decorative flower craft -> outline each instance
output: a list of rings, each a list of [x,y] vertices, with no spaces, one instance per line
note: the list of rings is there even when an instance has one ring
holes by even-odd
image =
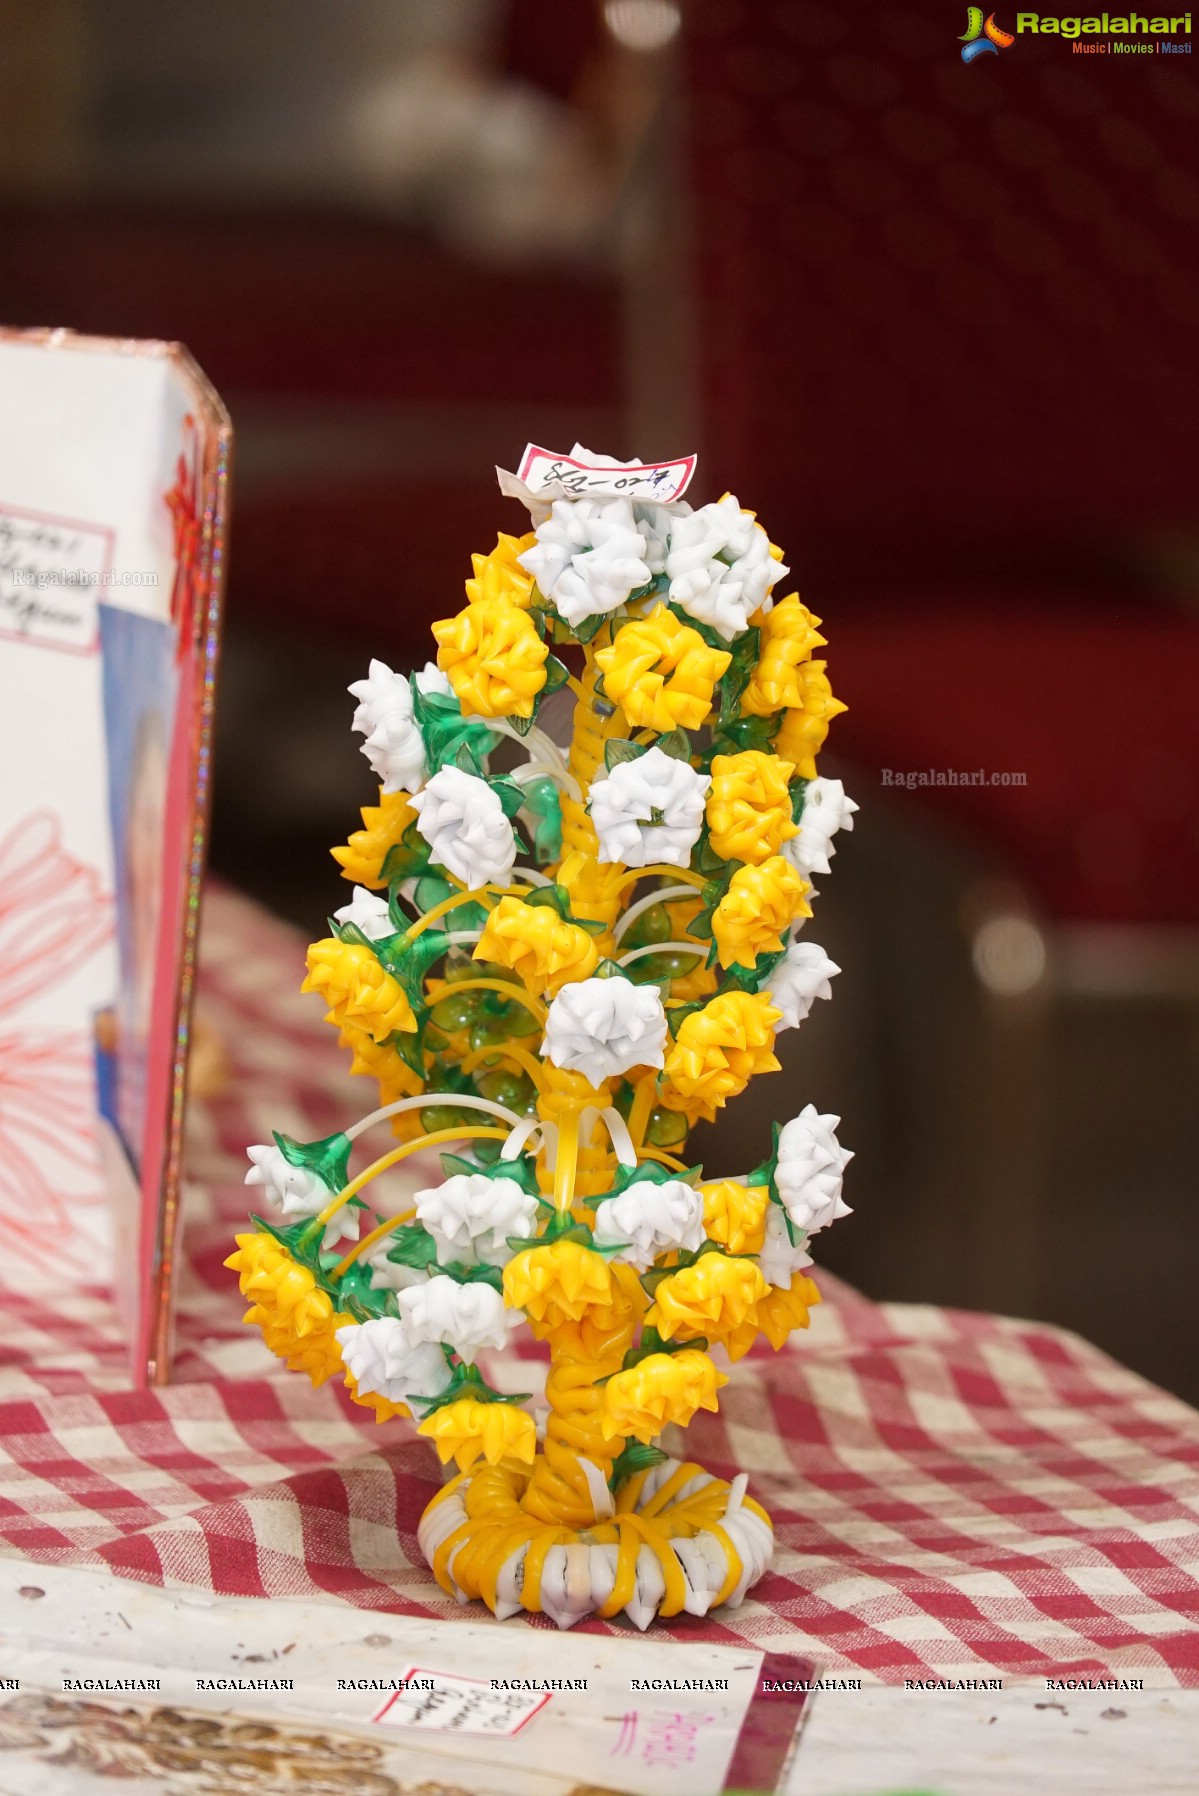
[[[727,1364],[762,1339],[779,1349],[820,1299],[809,1272],[811,1237],[847,1211],[837,1119],[808,1106],[779,1127],[767,1159],[743,1173],[707,1179],[684,1159],[687,1131],[778,1065],[776,1035],[803,1022],[840,970],[819,945],[796,938],[856,805],[814,763],[840,705],[828,684],[821,624],[794,593],[775,600],[788,571],[765,531],[731,494],[696,509],[661,489],[659,469],[616,463],[576,446],[541,491],[502,477],[529,505],[532,528],[473,558],[462,610],[434,626],[438,660],[409,679],[377,659],[352,687],[355,727],[380,790],[335,858],[354,890],[309,952],[305,989],[319,994],[356,1071],[377,1081],[382,1107],[340,1135],[252,1146],[247,1179],[266,1209],[229,1259],[268,1348],[317,1383],[340,1374],[352,1399],[382,1422],[407,1418],[452,1473],[421,1519],[419,1542],[443,1590],[507,1616],[528,1607],[567,1627],[589,1614],[650,1621],[739,1603],[770,1562],[770,1518],[744,1489],[667,1455],[661,1434],[718,1407]],[[499,1354],[524,1327],[549,1348],[543,1429],[530,1397],[493,1387]],[[399,1214],[377,1209],[375,1178],[430,1141],[443,1149],[441,1178],[425,1179]],[[575,705],[569,748],[554,740],[545,701],[568,686]],[[359,1135],[386,1121],[398,1140],[350,1176]]]

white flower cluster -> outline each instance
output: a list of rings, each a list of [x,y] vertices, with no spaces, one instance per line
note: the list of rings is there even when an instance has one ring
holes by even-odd
[[[792,1246],[782,1209],[772,1202],[768,1205],[764,1245],[758,1255],[759,1268],[767,1282],[773,1286],[789,1287],[794,1274],[813,1264],[802,1239]]]
[[[432,858],[470,890],[475,890],[489,883],[506,883],[515,861],[517,844],[514,832],[499,797],[486,780],[452,765],[441,768],[411,800],[418,815],[418,830],[430,846]]]
[[[614,1257],[644,1271],[661,1254],[678,1250],[697,1251],[704,1239],[702,1196],[690,1185],[679,1179],[661,1182],[644,1179],[633,1181],[621,1192],[596,1206],[593,1236],[598,1246],[621,1246]]]
[[[376,942],[396,933],[391,917],[387,900],[366,888],[355,885],[353,889],[351,901],[334,912],[334,919],[340,923],[354,925],[368,941]]]
[[[261,1187],[265,1196],[285,1217],[293,1220],[316,1215],[330,1203],[335,1193],[312,1169],[291,1165],[277,1145],[252,1145],[247,1151],[252,1164],[245,1178],[245,1185]],[[359,1233],[359,1211],[348,1203],[338,1211],[327,1226],[322,1241],[323,1248],[331,1248],[342,1240],[357,1240]]]
[[[423,740],[414,718],[412,690],[408,679],[377,658],[370,661],[368,677],[352,683],[348,690],[359,702],[352,721],[352,728],[366,737],[361,749],[382,784],[382,792],[415,791],[425,782],[427,771]],[[448,680],[430,663],[415,679],[420,690],[449,690]]]
[[[583,1073],[593,1085],[638,1066],[663,1067],[667,1025],[661,994],[654,986],[641,986],[622,976],[605,978],[597,977],[566,984],[550,1004],[543,1042],[544,1055],[559,1068]]]
[[[412,1344],[437,1343],[451,1346],[465,1363],[472,1365],[480,1348],[504,1348],[509,1332],[526,1321],[523,1310],[505,1307],[502,1293],[486,1282],[460,1283],[448,1275],[438,1274],[399,1293],[397,1299],[406,1336]]]
[[[831,978],[841,972],[839,967],[816,943],[795,941],[789,945],[785,955],[770,975],[762,990],[783,1015],[776,1027],[777,1032],[797,1026],[808,1016],[815,999],[831,999]]]
[[[750,513],[742,510],[735,496],[727,496],[674,521],[664,568],[670,580],[669,597],[693,618],[713,629],[729,642],[746,628],[752,614],[769,601],[772,589],[790,570],[770,554],[769,538]]]
[[[336,1334],[344,1363],[353,1377],[358,1395],[376,1394],[393,1403],[406,1403],[413,1398],[433,1398],[442,1394],[453,1377],[447,1357],[438,1344],[413,1339],[402,1322],[390,1316],[344,1326]]]
[[[594,782],[590,791],[590,812],[599,841],[598,861],[620,863],[632,868],[662,863],[686,868],[702,829],[710,776],[696,772],[687,761],[668,755],[656,744],[636,759],[618,763],[605,777]]]
[[[860,807],[846,794],[842,781],[819,777],[807,784],[798,834],[784,844],[782,852],[806,878],[814,873],[827,874],[831,871],[830,860],[835,851],[833,836],[842,828],[853,831],[853,815]]]
[[[835,1131],[841,1118],[831,1114],[819,1114],[811,1103],[782,1129],[777,1146],[775,1181],[778,1194],[794,1225],[810,1235],[851,1212],[841,1197],[844,1169],[853,1154],[839,1144]]]
[[[536,544],[518,557],[520,562],[567,623],[575,627],[589,616],[609,613],[619,608],[634,590],[648,583],[653,574],[646,560],[646,539],[638,527],[629,498],[606,499],[555,500],[549,517],[536,528]]]
[[[507,1237],[530,1237],[535,1233],[537,1202],[516,1179],[475,1173],[452,1176],[441,1184],[416,1193],[415,1203],[418,1220],[435,1240],[439,1263],[484,1264],[501,1267],[512,1257],[514,1250],[507,1245]]]

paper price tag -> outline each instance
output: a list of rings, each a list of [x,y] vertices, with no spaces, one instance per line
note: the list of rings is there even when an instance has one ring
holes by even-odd
[[[550,501],[565,498],[592,498],[603,501],[623,497],[651,503],[671,503],[682,497],[694,473],[697,461],[695,454],[662,462],[645,464],[637,462],[599,466],[577,446],[572,454],[560,454],[530,443],[524,450],[516,475],[497,469],[502,492],[523,499],[535,516],[548,514]]]
[[[387,1726],[421,1729],[428,1732],[451,1732],[509,1738],[519,1732],[550,1700],[550,1692],[502,1690],[491,1689],[489,1681],[413,1667],[404,1672],[402,1682],[415,1686],[392,1693],[371,1720]],[[432,1679],[432,1688],[416,1687]]]

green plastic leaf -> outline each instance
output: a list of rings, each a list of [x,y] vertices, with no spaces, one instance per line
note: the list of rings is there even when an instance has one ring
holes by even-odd
[[[544,664],[546,680],[539,697],[543,699],[559,689],[566,683],[569,677],[568,669],[560,659],[551,653]]]
[[[280,1152],[289,1165],[313,1172],[334,1194],[340,1191],[348,1181],[348,1164],[351,1145],[345,1134],[340,1132],[312,1142],[302,1143],[281,1132],[273,1131],[273,1138]]]
[[[680,727],[661,735],[655,745],[670,757],[689,762],[692,752],[692,742],[687,732]]]
[[[717,728],[722,729],[735,719],[740,701],[757,665],[760,652],[760,629],[754,627],[743,632],[735,641],[731,649],[732,661],[719,682],[720,705]]]
[[[481,1167],[458,1155],[444,1150],[440,1156],[441,1165],[446,1178],[462,1175],[514,1180],[528,1195],[539,1196],[535,1158],[523,1154],[507,1159],[500,1159],[488,1167]]]
[[[604,764],[609,773],[618,765],[638,759],[646,752],[646,747],[623,738],[609,738],[604,747]]]
[[[437,1249],[433,1236],[418,1222],[398,1226],[390,1238],[390,1243],[385,1257],[393,1263],[417,1270],[424,1270],[436,1263]]]
[[[600,613],[589,616],[576,625],[571,626],[574,639],[581,643],[591,642],[605,624],[610,621],[608,614]]]
[[[413,717],[421,733],[430,775],[447,765],[465,766],[466,771],[482,775],[487,757],[500,738],[482,719],[465,717],[455,696],[435,691],[421,694],[417,683],[412,681]],[[461,757],[465,749],[467,757],[465,764]]]
[[[807,790],[810,782],[802,778],[796,778],[792,783],[791,790],[792,822],[800,824],[805,804]]]
[[[448,932],[435,928],[425,930],[413,940],[406,937],[395,938],[387,947],[386,956],[381,951],[377,957],[399,983],[413,1011],[418,1013],[425,1007],[424,978],[430,968],[448,951],[450,945]]]
[[[518,782],[507,776],[496,776],[488,780],[491,789],[499,799],[506,815],[509,819],[514,818],[526,803],[526,793]]]
[[[609,1488],[614,1493],[626,1479],[664,1462],[668,1456],[661,1448],[635,1440],[628,1443],[614,1461],[608,1481]]]
[[[399,841],[390,848],[382,864],[380,875],[382,882],[389,886],[425,872],[430,863],[430,849],[414,820],[404,831]]]

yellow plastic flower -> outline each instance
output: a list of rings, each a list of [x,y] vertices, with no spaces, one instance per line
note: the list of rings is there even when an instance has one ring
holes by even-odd
[[[780,951],[786,930],[797,917],[812,915],[805,898],[811,886],[788,860],[777,855],[757,865],[742,866],[733,875],[728,888],[713,914],[712,927],[721,966],[737,965],[752,968],[759,954]]]
[[[353,1322],[352,1316],[335,1312],[328,1295],[319,1288],[311,1271],[298,1263],[282,1244],[262,1231],[237,1235],[237,1249],[223,1264],[239,1273],[239,1290],[252,1303],[243,1320],[260,1328],[266,1345],[293,1370],[305,1372],[317,1387],[342,1367],[341,1352],[335,1337],[337,1329]]]
[[[529,614],[505,595],[470,604],[454,617],[433,623],[432,630],[439,644],[438,665],[447,675],[465,713],[487,717],[532,716],[535,698],[546,682],[545,662],[549,652]]]
[[[394,1403],[377,1392],[360,1393],[353,1375],[347,1368],[344,1382],[352,1400],[361,1406],[370,1408],[375,1412],[377,1423],[410,1417],[412,1413],[407,1405]]]
[[[797,670],[801,683],[801,699],[795,706],[784,711],[780,728],[774,740],[775,751],[795,764],[797,775],[804,779],[816,778],[815,757],[825,742],[832,719],[846,710],[846,705],[834,697],[826,673],[825,661],[809,661]]]
[[[532,1321],[548,1330],[609,1308],[620,1300],[609,1265],[603,1257],[577,1241],[556,1241],[520,1251],[503,1269],[503,1291],[506,1304],[523,1309]]]
[[[395,1031],[414,1032],[418,1024],[403,989],[381,964],[371,949],[363,944],[339,942],[336,938],[327,938],[310,945],[307,956],[308,973],[300,990],[318,992],[329,1006],[327,1018],[343,1029],[347,1023],[358,1023],[375,1042],[382,1043]]]
[[[780,1064],[773,1054],[774,1026],[782,1016],[766,995],[733,991],[716,996],[704,1009],[686,1016],[665,1059],[666,1086],[661,1101],[670,1106],[713,1120],[718,1107],[743,1090],[755,1073],[778,1070]]]
[[[657,1286],[654,1303],[646,1313],[645,1324],[656,1328],[664,1339],[705,1337],[718,1340],[740,1327],[769,1288],[755,1261],[710,1252],[686,1267],[665,1277]]]
[[[792,818],[789,782],[794,771],[793,764],[776,755],[750,749],[736,754],[715,756],[711,764],[712,783],[705,806],[712,848],[724,859],[757,864],[777,854],[783,843],[799,832]]]
[[[556,993],[564,983],[589,978],[600,960],[594,936],[562,918],[552,907],[530,905],[518,897],[504,896],[490,913],[484,930],[472,958],[496,963],[518,974],[530,994]]]
[[[602,921],[611,930],[622,908],[622,888],[627,880],[627,868],[617,863],[599,863],[593,855],[574,849],[562,859],[555,878],[569,893],[571,911],[578,918],[591,921]],[[606,951],[604,938],[598,938],[601,954]]]
[[[466,595],[471,604],[502,597],[526,610],[530,604],[534,586],[533,578],[520,566],[518,556],[536,544],[535,532],[530,532],[518,538],[502,533],[498,535],[495,549],[487,555],[472,554],[473,577],[465,582]]]
[[[814,649],[826,645],[826,640],[819,632],[820,619],[812,615],[797,594],[792,594],[774,606],[762,620],[759,659],[741,700],[741,710],[744,715],[768,716],[785,706],[800,706],[804,703],[801,665],[808,661]]]
[[[764,1243],[766,1218],[769,1196],[766,1186],[746,1186],[734,1181],[721,1181],[699,1186],[704,1206],[704,1226],[707,1237],[717,1242],[733,1255],[759,1253]]]
[[[402,791],[388,794],[381,792],[378,806],[363,806],[360,813],[364,827],[350,835],[347,844],[331,849],[332,857],[340,864],[343,878],[377,890],[385,884],[381,874],[382,865],[390,849],[399,842],[407,827],[416,821],[417,813],[411,808],[410,795]]]
[[[728,1382],[727,1375],[720,1373],[707,1353],[689,1348],[676,1354],[655,1353],[611,1377],[603,1388],[603,1409],[599,1420],[605,1439],[633,1437],[649,1445],[670,1422],[684,1428],[699,1409],[718,1411],[717,1390]]]
[[[481,1457],[494,1466],[507,1459],[533,1465],[536,1447],[535,1424],[528,1412],[511,1404],[464,1396],[436,1410],[420,1423],[417,1432],[431,1439],[443,1464],[453,1458],[461,1471],[465,1471]]]
[[[809,1310],[821,1301],[820,1294],[813,1280],[802,1272],[796,1272],[789,1287],[770,1287],[767,1295],[758,1302],[755,1318],[758,1330],[765,1336],[776,1351],[783,1346],[793,1330],[809,1326]]]
[[[610,646],[597,650],[595,660],[603,675],[606,696],[621,707],[631,727],[667,732],[677,727],[699,729],[711,710],[714,685],[730,664],[732,654],[710,648],[697,631],[681,623],[663,602],[648,617],[627,622],[618,631]]]

